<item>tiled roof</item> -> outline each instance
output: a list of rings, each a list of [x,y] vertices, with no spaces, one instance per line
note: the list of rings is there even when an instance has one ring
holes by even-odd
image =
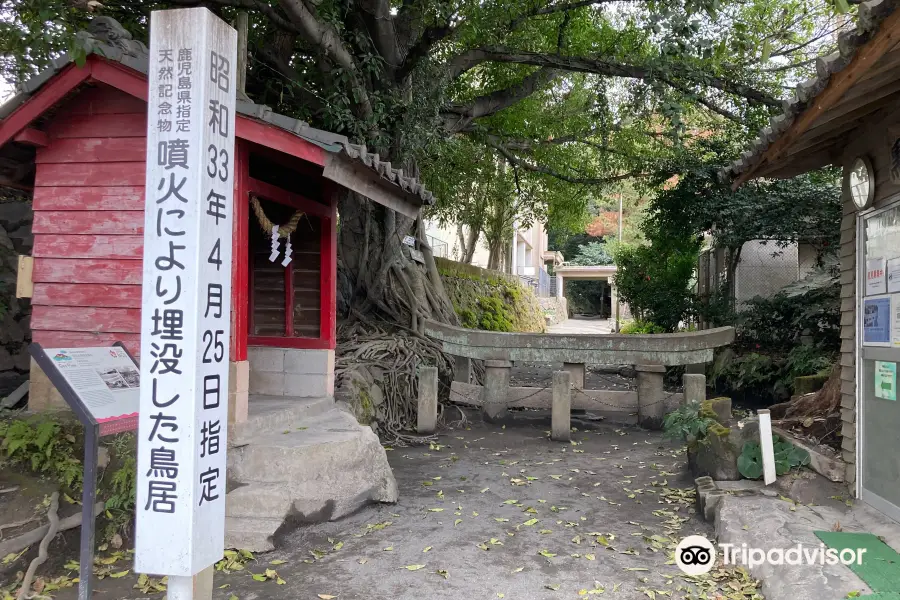
[[[877,31],[882,23],[895,9],[900,0],[872,0],[859,5],[856,29],[840,32],[838,39],[838,50],[826,56],[820,57],[816,60],[816,76],[799,84],[791,96],[783,102],[782,113],[771,118],[768,126],[761,130],[757,139],[750,144],[750,148],[742,153],[740,157],[720,173],[725,179],[733,179],[757,166],[766,150],[788,130],[798,116],[813,104],[818,95],[824,91],[832,77],[841,72],[851,61],[860,47],[866,44]]]
[[[359,161],[374,171],[384,180],[417,197],[423,205],[434,204],[434,196],[414,177],[406,175],[402,169],[396,168],[388,161],[383,161],[377,153],[369,152],[366,146],[351,143],[347,137],[312,127],[308,123],[272,111],[270,107],[254,103],[245,94],[239,93],[237,108],[238,113],[267,123],[285,130],[332,153],[341,153],[354,160]],[[87,31],[79,32],[76,38],[89,54],[96,54],[145,74],[148,69],[148,49],[143,43],[131,39],[131,35],[113,18],[100,16],[92,20]],[[48,68],[18,86],[15,95],[0,107],[0,120],[4,119],[25,102],[42,86],[74,60],[68,53],[53,60]]]

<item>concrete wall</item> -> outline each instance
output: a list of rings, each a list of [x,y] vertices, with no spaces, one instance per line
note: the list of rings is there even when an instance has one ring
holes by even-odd
[[[566,320],[568,317],[567,298],[563,297],[554,297],[538,298],[538,301],[544,313],[545,319],[548,319],[548,325],[552,325],[560,323]]]
[[[426,221],[426,234],[436,239],[448,243],[449,254],[446,258],[453,260],[461,260],[462,256],[456,225],[452,223],[442,226],[436,221]],[[477,245],[472,260],[472,265],[483,268],[487,267],[489,255],[488,247],[485,244],[482,236]]]
[[[334,351],[259,347],[249,347],[248,351],[249,373],[249,395],[289,396],[294,397],[319,397],[334,396]]]
[[[735,275],[735,299],[738,306],[756,296],[771,297],[785,286],[798,280],[799,274],[798,245],[793,243],[781,248],[774,242],[765,242],[757,240],[744,243]]]

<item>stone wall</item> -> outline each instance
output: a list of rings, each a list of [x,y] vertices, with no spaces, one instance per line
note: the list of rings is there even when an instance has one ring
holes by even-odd
[[[18,255],[30,255],[33,242],[31,228],[33,215],[30,203],[18,198],[0,197],[0,397],[6,396],[29,378],[30,358],[27,347],[31,340],[30,321],[31,309],[30,298],[16,299],[16,285],[18,262]]]
[[[543,333],[546,329],[543,310],[533,289],[522,285],[517,277],[504,273],[485,269],[437,257],[435,261],[445,287],[463,326],[468,328],[495,331]]]
[[[567,299],[564,297],[560,298],[556,297],[550,297],[546,298],[537,298],[543,312],[547,325],[554,325],[567,320],[568,314]]]

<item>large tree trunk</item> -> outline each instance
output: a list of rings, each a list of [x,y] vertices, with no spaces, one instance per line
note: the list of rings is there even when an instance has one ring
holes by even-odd
[[[458,325],[458,319],[441,281],[421,220],[415,221],[348,191],[339,200],[340,227],[338,238],[339,279],[338,294],[345,318],[339,327],[335,371],[337,389],[354,380],[352,373],[361,369],[382,374],[377,384],[384,396],[375,413],[381,434],[392,442],[415,442],[428,439],[401,433],[414,427],[417,411],[417,368],[422,365],[437,365],[445,391],[452,379],[452,363],[438,343],[426,337],[422,331],[425,319]],[[401,243],[405,235],[414,235],[425,264],[412,260],[409,247]],[[350,390],[360,396],[360,390]]]
[[[457,323],[456,315],[444,289],[435,265],[433,255],[419,223],[348,191],[339,199],[338,208],[341,220],[338,241],[339,264],[345,280],[350,283],[341,289],[341,303],[351,319],[378,320],[418,332],[421,319],[431,319],[446,323]],[[419,248],[425,259],[424,265],[412,260],[409,247],[402,244],[402,239],[410,234],[417,238]]]

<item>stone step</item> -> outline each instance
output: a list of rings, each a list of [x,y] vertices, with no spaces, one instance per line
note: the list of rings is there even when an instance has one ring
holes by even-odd
[[[376,435],[367,427],[360,426],[352,415],[339,409],[333,409],[323,414],[315,417],[282,424],[279,431],[246,438],[240,446],[232,449],[228,456],[229,475],[233,480],[244,483],[257,482],[271,483],[316,480],[325,481],[330,474],[340,471],[354,470],[363,461],[360,454],[365,447],[379,443]]]
[[[229,548],[249,550],[253,552],[266,552],[274,549],[272,538],[275,532],[282,525],[282,520],[278,519],[248,518],[225,517],[225,547]]]
[[[250,439],[255,437],[270,434],[280,434],[288,428],[301,426],[300,421],[321,415],[334,408],[334,400],[330,396],[318,398],[304,398],[277,396],[251,395],[248,401],[248,418],[246,422],[229,425],[228,441],[231,447],[247,444]]]
[[[333,477],[326,481],[310,480],[305,482],[251,483],[229,492],[226,497],[226,515],[230,517],[278,519],[280,523],[290,517],[298,523],[318,523],[336,519],[355,511],[359,507],[371,501],[392,501],[388,494],[384,493],[384,481],[375,481],[376,476],[357,471],[339,478]]]
[[[245,444],[231,449],[228,454],[228,476],[234,486],[226,496],[226,541],[229,546],[261,551],[272,549],[272,535],[286,522],[292,527],[305,523],[314,523],[337,519],[373,502],[396,502],[398,494],[396,483],[379,440],[369,427],[359,425],[354,416],[337,406],[325,413],[293,422],[289,433],[269,433],[248,438]]]

